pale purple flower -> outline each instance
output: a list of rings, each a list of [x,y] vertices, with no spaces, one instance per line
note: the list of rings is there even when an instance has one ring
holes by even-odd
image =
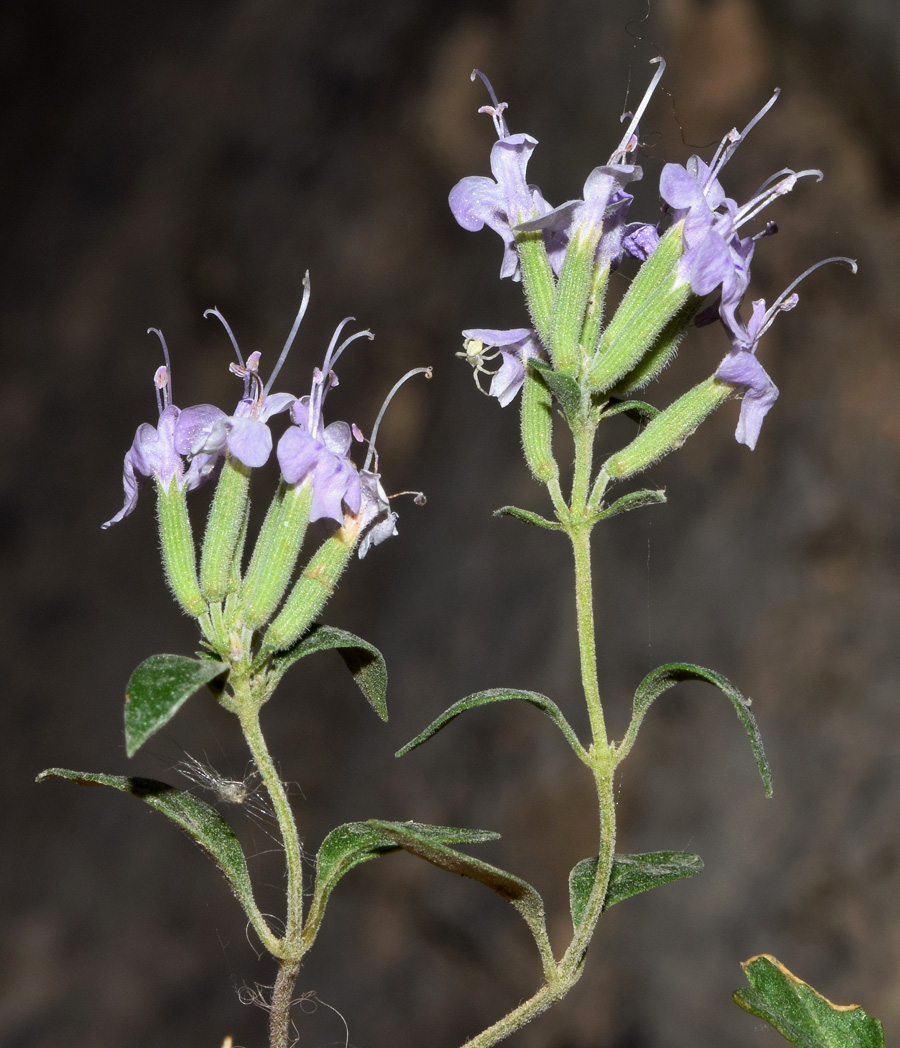
[[[784,169],[771,176],[745,204],[740,206],[726,195],[718,177],[727,162],[750,131],[772,106],[779,95],[778,90],[741,133],[734,129],[723,139],[709,166],[698,156],[691,156],[685,165],[665,164],[660,177],[660,195],[671,210],[675,222],[683,221],[684,252],[679,264],[679,280],[690,285],[695,294],[705,296],[722,286],[723,316],[733,313],[749,281],[749,266],[754,239],[776,231],[772,223],[757,237],[740,238],[737,231],[773,201],[791,191],[801,177],[813,175],[820,180],[823,174],[817,170],[796,171]]]
[[[322,370],[314,369],[311,393],[290,405],[290,416],[293,423],[282,436],[278,444],[277,455],[283,476],[288,484],[297,485],[309,480],[312,486],[311,521],[327,518],[343,525],[345,509],[355,516],[360,511],[361,493],[359,473],[348,455],[352,441],[351,427],[345,422],[335,422],[325,426],[322,412],[324,401],[329,390],[339,383],[332,368],[347,345],[359,337],[373,337],[370,331],[360,331],[337,345],[342,329],[353,318],[346,318],[337,328],[328,349]]]
[[[516,247],[515,228],[521,223],[549,212],[550,207],[537,187],[526,183],[526,166],[538,140],[526,134],[510,135],[503,114],[508,104],[498,102],[492,87],[484,75],[475,69],[472,79],[479,75],[489,91],[493,105],[481,107],[478,112],[491,115],[498,137],[491,151],[491,169],[494,177],[470,176],[463,178],[449,193],[449,202],[452,213],[460,225],[471,231],[477,231],[487,225],[502,237],[504,250],[500,273],[501,278],[509,277],[515,281],[522,280]],[[545,240],[552,266],[558,270],[565,248],[564,242],[547,232]]]
[[[229,365],[230,371],[244,380],[244,395],[231,416],[223,417],[211,431],[204,435],[203,450],[221,451],[226,448],[230,454],[248,468],[258,468],[265,464],[271,454],[273,439],[268,424],[269,418],[290,408],[296,399],[291,393],[269,393],[287,357],[307,308],[311,290],[308,272],[304,277],[302,301],[293,325],[274,369],[264,387],[259,372],[260,353],[256,351],[250,354],[245,363],[232,330],[218,309],[207,310],[203,316],[215,316],[223,324],[239,361]]]
[[[625,163],[638,146],[638,124],[665,69],[665,62],[661,59],[653,59],[659,66],[636,112],[622,117],[631,119],[620,143],[607,164],[595,167],[585,182],[582,199],[570,201],[544,214],[520,223],[515,231],[545,230],[560,244],[573,243],[594,251],[594,262],[601,267],[614,269],[626,251],[645,261],[659,241],[655,228],[641,223],[626,224],[627,212],[634,198],[625,191],[625,186],[642,178],[642,168],[632,163]]]
[[[167,363],[157,370],[154,377],[160,418],[156,427],[148,423],[139,425],[131,447],[124,457],[123,484],[125,499],[122,509],[101,527],[106,529],[132,513],[136,505],[142,479],[153,477],[166,492],[175,481],[179,490],[191,491],[207,480],[217,465],[220,454],[194,451],[198,433],[204,433],[215,426],[224,413],[213,405],[203,404],[182,410],[171,403],[171,382],[167,351],[161,332],[151,329],[161,339]]]
[[[764,418],[779,396],[778,389],[756,357],[759,340],[769,328],[778,314],[793,309],[799,300],[794,288],[813,271],[830,262],[846,262],[856,273],[856,263],[851,258],[835,257],[821,261],[808,269],[791,283],[767,311],[764,299],[754,300],[751,318],[746,327],[735,311],[730,324],[724,321],[732,340],[732,349],[724,359],[715,373],[715,378],[745,388],[735,437],[737,441],[748,446],[751,450],[755,448]]]
[[[744,388],[739,419],[734,438],[751,449],[755,448],[764,418],[779,396],[778,389],[756,357],[759,339],[771,323],[776,311],[792,309],[796,304],[798,297],[793,295],[786,300],[775,305],[771,318],[766,312],[765,301],[761,299],[754,301],[751,320],[744,331],[734,336],[732,351],[726,356],[715,373],[715,378]]]
[[[505,330],[491,329],[468,329],[463,331],[465,350],[456,354],[472,365],[475,383],[481,391],[497,398],[501,406],[505,407],[512,401],[524,382],[528,358],[546,355],[535,331],[531,329],[518,328]],[[486,391],[480,386],[479,374],[492,375],[490,390]],[[495,360],[499,355],[502,359],[500,365],[494,370],[485,367],[484,362]]]
[[[426,501],[424,493],[407,491],[388,496],[382,486],[375,443],[379,427],[388,406],[396,393],[409,378],[420,373],[431,379],[433,370],[429,367],[420,367],[409,371],[396,382],[384,400],[373,427],[366,458],[363,467],[359,472],[361,491],[361,502],[357,522],[361,537],[358,552],[360,560],[365,557],[369,549],[398,534],[396,526],[398,514],[390,508],[390,499],[399,495],[413,495],[417,505],[424,505]],[[365,439],[354,426],[354,435],[361,440]]]

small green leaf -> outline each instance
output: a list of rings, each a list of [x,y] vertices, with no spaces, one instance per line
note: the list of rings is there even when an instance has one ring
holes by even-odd
[[[370,706],[383,721],[387,721],[388,715],[386,703],[387,673],[385,661],[381,653],[374,645],[347,631],[315,623],[293,647],[273,658],[272,673],[276,682],[291,665],[306,655],[323,650],[337,650],[341,656]]]
[[[663,851],[630,855],[615,855],[603,908],[605,910],[618,902],[662,884],[697,874],[703,870],[703,863],[699,856],[684,852]],[[581,861],[572,869],[569,879],[570,905],[574,926],[579,926],[594,882],[598,859],[593,857]]]
[[[402,757],[429,739],[459,715],[467,710],[498,702],[514,700],[525,701],[539,709],[557,725],[580,758],[584,759],[585,752],[577,737],[560,710],[549,698],[538,693],[512,689],[498,688],[475,693],[460,700],[451,706],[416,737],[400,749],[394,756]]]
[[[146,740],[168,723],[185,701],[203,687],[229,671],[224,663],[206,659],[196,659],[177,655],[161,654],[149,657],[135,669],[127,685],[125,701],[125,725],[126,751],[129,757],[133,756]]]
[[[414,823],[399,823],[370,820],[370,825],[383,833],[406,851],[445,870],[477,881],[491,888],[512,904],[524,917],[537,941],[547,938],[544,925],[544,909],[541,897],[531,885],[512,874],[448,847],[433,835],[423,833]]]
[[[525,510],[512,506],[504,506],[494,511],[493,516],[511,516],[535,526],[550,530],[561,530],[562,525],[558,522],[553,522],[534,512]]]
[[[881,1022],[871,1017],[858,1005],[835,1005],[793,974],[773,956],[763,954],[741,963],[751,988],[734,991],[733,999],[741,1007],[771,1024],[784,1038],[800,1048],[884,1048],[884,1036]]]
[[[600,418],[605,419],[615,415],[624,413],[630,419],[641,425],[648,423],[660,414],[660,410],[645,402],[632,400],[620,401],[610,397],[608,404],[604,409]]]
[[[593,519],[597,521],[608,519],[622,513],[647,506],[661,504],[666,502],[665,490],[660,490],[643,489],[624,495],[607,507],[599,511]]]
[[[660,667],[653,671],[642,681],[634,695],[632,721],[620,748],[623,757],[630,750],[644,716],[655,699],[681,681],[698,681],[713,684],[731,701],[746,732],[768,797],[772,796],[771,770],[766,759],[759,730],[750,708],[750,703],[727,678],[713,671],[696,665],[683,663],[672,663]]]
[[[321,844],[316,861],[316,879],[308,926],[318,927],[328,898],[339,880],[354,867],[377,856],[402,849],[402,845],[382,830],[379,823],[372,821],[343,824],[331,831]],[[410,822],[397,824],[385,824],[403,826],[421,838],[438,843],[476,843],[496,839],[499,835],[490,831],[440,827]]]
[[[575,422],[581,419],[584,412],[586,399],[577,381],[569,375],[554,369],[552,365],[538,358],[531,357],[529,361],[529,366],[539,373],[541,377],[558,401],[564,413],[569,420]]]
[[[184,830],[208,855],[226,878],[265,945],[270,949],[278,942],[256,906],[246,861],[239,842],[225,819],[211,806],[187,792],[178,790],[162,782],[150,779],[81,772],[52,767],[40,773],[35,781],[42,782],[50,778],[62,778],[80,785],[96,785],[107,786],[131,794],[156,809]]]

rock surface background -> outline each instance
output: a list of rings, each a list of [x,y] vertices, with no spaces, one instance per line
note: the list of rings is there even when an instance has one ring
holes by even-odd
[[[352,571],[327,611],[327,620],[373,640],[389,660],[391,723],[381,726],[328,655],[296,669],[265,719],[311,851],[334,824],[372,816],[496,828],[504,838],[478,853],[522,875],[546,895],[556,942],[567,936],[566,873],[594,849],[590,786],[545,721],[531,710],[499,708],[469,715],[402,763],[392,752],[459,696],[503,683],[548,693],[581,725],[567,551],[561,542],[489,513],[507,503],[543,508],[520,460],[515,415],[476,393],[457,351],[462,327],[521,325],[519,289],[498,282],[499,239],[458,229],[445,198],[460,176],[487,172],[491,132],[468,71],[485,68],[509,106],[510,127],[540,140],[529,173],[553,203],[578,196],[587,173],[610,155],[630,77],[632,105],[658,52],[670,62],[662,92],[643,125],[643,214],[652,215],[661,162],[711,150],[728,127],[744,124],[778,84],[783,97],[729,166],[725,187],[740,198],[781,166],[823,168],[823,184],[804,183],[773,211],[781,235],[759,246],[751,294],[770,299],[810,263],[838,252],[859,258],[858,277],[833,267],[817,275],[765,340],[761,356],[782,392],[753,454],[731,438],[738,408],[730,404],[649,478],[668,489],[668,506],[614,520],[598,536],[596,563],[602,679],[614,732],[624,731],[632,688],[656,664],[682,658],[718,668],[753,698],[775,775],[775,800],[765,801],[744,739],[727,704],[701,689],[673,692],[652,712],[622,779],[620,850],[689,849],[704,856],[706,873],[617,906],[601,926],[582,981],[567,1001],[510,1041],[525,1048],[756,1048],[778,1037],[730,1003],[742,959],[767,950],[837,1002],[859,1001],[898,1038],[900,949],[900,357],[898,353],[900,13],[890,2],[719,0],[488,2],[246,0],[67,5],[45,1],[6,6],[2,37],[5,119],[2,440],[0,531],[4,595],[4,861],[0,867],[0,1042],[13,1048],[217,1048],[226,1034],[246,1048],[263,1044],[264,1016],[236,1000],[237,989],[272,977],[246,940],[241,914],[211,866],[171,825],[125,798],[31,780],[51,764],[169,778],[185,751],[238,778],[246,768],[234,727],[210,699],[197,698],[132,762],[124,758],[120,722],[123,687],[133,667],[152,652],[194,650],[194,628],[173,609],[160,577],[151,499],[109,533],[98,528],[120,505],[120,463],[138,422],[156,417],[150,380],[159,358],[148,325],[166,332],[179,404],[235,399],[224,334],[201,313],[219,305],[243,344],[271,365],[295,314],[304,269],[312,271],[313,300],[283,382],[300,395],[338,320],[351,313],[378,335],[346,355],[331,409],[367,428],[393,379],[412,365],[434,364],[435,381],[408,386],[387,418],[379,448],[388,489],[425,488],[429,506],[401,505],[400,534]],[[297,990],[310,995],[301,1044],[344,1044],[376,1048],[456,1046],[533,990],[538,969],[518,917],[491,893],[399,855],[360,868],[343,883]],[[652,397],[663,404],[715,368],[725,336],[707,328],[689,340]],[[281,883],[265,828],[249,822],[240,830],[263,883]]]

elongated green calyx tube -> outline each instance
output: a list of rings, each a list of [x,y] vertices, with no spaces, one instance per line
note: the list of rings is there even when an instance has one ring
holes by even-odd
[[[666,233],[649,259],[643,264],[599,341],[594,361],[588,373],[588,382],[592,392],[608,391],[637,366],[639,362],[652,348],[669,321],[684,305],[692,293],[689,283],[677,283],[677,266],[683,252],[683,223],[679,223]]]
[[[612,479],[619,480],[628,478],[645,469],[670,452],[678,449],[708,415],[735,393],[735,387],[711,377],[690,390],[659,414],[630,444],[607,460],[601,472]]]
[[[176,599],[186,613],[196,618],[206,613],[208,608],[198,583],[194,542],[186,504],[186,493],[179,489],[173,478],[168,493],[157,480],[158,499],[157,504],[164,572],[169,586]]]
[[[224,464],[210,511],[201,555],[200,584],[203,593],[210,602],[222,601],[233,581],[232,572],[233,560],[244,522],[249,492],[250,469],[229,454]]]
[[[573,375],[578,372],[581,361],[580,345],[594,276],[594,255],[598,238],[577,234],[569,245],[559,279],[552,318],[549,348],[554,366],[558,371]]]
[[[333,593],[357,543],[362,523],[361,517],[348,519],[346,524],[322,544],[303,570],[282,609],[267,629],[263,639],[258,662],[273,653],[288,648],[307,630]]]
[[[581,334],[580,345],[589,359],[593,359],[601,329],[604,311],[604,303],[609,274],[609,264],[595,265],[584,315],[584,322]]]
[[[283,481],[271,505],[258,537],[239,595],[243,624],[252,630],[259,629],[270,617],[285,593],[301,549],[309,521],[312,493],[312,486],[308,481],[301,485],[287,485]]]
[[[516,241],[527,305],[534,327],[543,344],[552,351],[552,336],[551,323],[556,292],[556,283],[544,243],[542,231],[517,233]]]
[[[559,476],[559,469],[552,452],[552,399],[551,392],[542,379],[531,367],[526,366],[522,392],[521,425],[522,444],[526,460],[535,478],[544,484]]]

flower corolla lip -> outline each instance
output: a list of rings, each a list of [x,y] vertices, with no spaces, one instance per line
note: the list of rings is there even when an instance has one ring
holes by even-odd
[[[480,231],[486,224],[501,236],[505,247],[499,277],[521,281],[521,271],[516,245],[515,228],[523,222],[546,214],[552,209],[537,187],[527,182],[526,167],[538,140],[527,134],[509,134],[504,114],[508,104],[499,102],[487,77],[475,69],[471,78],[480,77],[490,94],[492,105],[481,107],[478,111],[492,116],[498,139],[492,147],[490,161],[493,178],[485,176],[467,176],[455,185],[449,195],[450,209],[459,224],[469,231]],[[548,231],[543,237],[551,265],[558,274],[565,252],[566,242],[552,231]]]
[[[507,406],[515,397],[524,382],[526,365],[529,358],[546,355],[535,330],[523,328],[510,329],[466,329],[462,333],[467,346],[473,343],[481,345],[483,359],[486,351],[495,347],[502,357],[501,366],[493,373],[489,395],[496,397],[502,407]],[[477,362],[473,361],[476,371],[476,381],[478,367]],[[481,366],[482,373],[488,371]]]
[[[526,166],[538,140],[526,134],[516,134],[499,139],[491,149],[491,167],[494,177],[480,176],[466,176],[454,186],[449,195],[450,209],[459,224],[468,231],[478,231],[487,225],[501,236],[505,246],[499,277],[520,281],[521,273],[516,246],[515,229],[521,222],[549,212],[550,207],[537,187],[526,183]],[[558,258],[560,245],[550,244],[554,247],[553,258]]]
[[[764,418],[780,395],[778,389],[756,356],[759,338],[765,329],[766,308],[764,299],[753,302],[753,315],[747,327],[747,337],[736,339],[732,350],[721,363],[715,374],[718,379],[744,388],[738,424],[735,433],[735,439],[753,450],[756,446]]]
[[[212,405],[204,404],[182,410],[170,403],[161,412],[157,426],[147,423],[138,426],[132,445],[124,457],[123,474],[124,503],[122,509],[101,527],[106,529],[130,515],[136,506],[142,479],[155,478],[163,489],[168,490],[174,480],[179,490],[192,491],[207,480],[220,460],[220,453],[193,452],[193,444],[198,429],[213,425],[225,413]]]

